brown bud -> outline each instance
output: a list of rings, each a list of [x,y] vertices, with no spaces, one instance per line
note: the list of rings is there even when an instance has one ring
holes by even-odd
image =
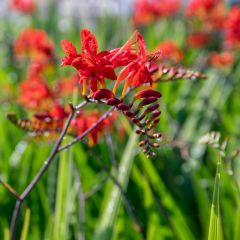
[[[160,133],[155,133],[154,132],[153,137],[157,139],[162,137],[162,134]]]
[[[160,145],[157,143],[150,143],[151,146],[155,148],[159,148]]]
[[[139,142],[139,146],[141,147],[145,146],[148,142],[148,140],[146,139],[144,140],[143,140]]]

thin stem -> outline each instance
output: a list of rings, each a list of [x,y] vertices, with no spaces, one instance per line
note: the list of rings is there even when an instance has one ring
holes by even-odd
[[[141,232],[143,240],[144,238],[142,231],[142,228],[139,220],[135,213],[134,209],[132,205],[129,201],[126,193],[116,177],[110,173],[110,170],[102,160],[97,156],[94,157],[97,159],[108,176],[112,181],[119,189],[123,198],[128,214],[132,219],[137,229]]]
[[[11,222],[10,233],[10,239],[13,240],[15,236],[14,237],[15,232],[16,224],[20,211],[20,210],[22,203],[23,200],[18,199],[16,202],[12,218]]]
[[[109,117],[115,108],[116,107],[111,107],[108,111],[103,114],[92,126],[92,127],[89,128],[82,133],[82,134],[75,138],[67,144],[61,147],[58,147],[60,148],[56,151],[60,152],[71,147],[73,145],[84,138],[86,135],[92,131],[108,117]]]
[[[17,219],[20,211],[21,204],[33,189],[37,183],[38,183],[42,176],[46,171],[51,163],[58,152],[59,151],[57,151],[62,142],[65,135],[66,135],[67,131],[72,119],[73,119],[75,111],[73,110],[69,115],[69,116],[63,129],[57,141],[48,158],[44,163],[44,164],[37,174],[27,187],[25,189],[21,195],[20,196],[16,203],[13,215],[12,216],[10,233],[11,239],[14,239],[14,235],[16,226]]]
[[[67,131],[72,119],[73,119],[75,111],[72,111],[69,116],[65,125],[57,141],[48,158],[44,163],[44,164],[38,173],[24,191],[21,195],[21,198],[24,199],[32,190],[38,182],[42,176],[46,171],[54,158],[58,152],[59,147],[61,144],[65,135],[66,135]]]
[[[20,199],[20,197],[16,191],[7,183],[5,182],[0,179],[0,182],[5,189],[10,193],[18,200]]]
[[[113,144],[112,138],[110,132],[108,128],[106,130],[106,142],[108,146],[109,152],[111,163],[113,167],[113,168],[117,169],[117,164],[114,153]]]
[[[108,179],[108,176],[103,176],[105,177],[101,179],[100,182],[96,183],[89,191],[84,193],[85,202],[87,199],[88,199],[101,189]]]

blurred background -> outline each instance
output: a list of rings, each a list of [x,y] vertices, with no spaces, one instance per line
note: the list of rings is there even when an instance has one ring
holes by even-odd
[[[240,236],[240,147],[239,143],[240,109],[239,95],[240,91],[240,14],[239,1],[207,0],[152,0],[90,0],[86,1],[72,0],[0,0],[0,7],[0,170],[0,239],[8,240],[10,236],[10,224],[16,200],[6,188],[6,182],[19,194],[23,191],[44,163],[52,148],[57,136],[46,131],[37,135],[38,117],[42,114],[61,114],[66,111],[69,101],[79,102],[83,101],[79,79],[74,68],[60,66],[64,52],[61,46],[61,39],[69,39],[79,51],[81,43],[80,32],[84,27],[90,29],[96,37],[99,45],[99,51],[121,47],[129,38],[135,29],[139,30],[145,40],[148,53],[161,52],[158,65],[166,67],[166,74],[162,74],[152,86],[162,93],[160,105],[162,114],[157,130],[163,134],[164,140],[156,151],[156,156],[148,159],[138,146],[139,141],[134,133],[134,126],[121,114],[114,113],[111,117],[95,135],[88,135],[84,141],[58,156],[40,182],[27,198],[22,207],[17,224],[16,239],[48,239],[53,240],[82,239],[108,240],[113,239],[184,240],[221,239],[238,240]],[[103,105],[92,105],[83,110],[83,117],[78,125],[77,134],[82,133],[82,126],[94,123],[109,107]],[[107,81],[109,89],[113,86],[112,81]],[[64,141],[71,141],[71,133]]]

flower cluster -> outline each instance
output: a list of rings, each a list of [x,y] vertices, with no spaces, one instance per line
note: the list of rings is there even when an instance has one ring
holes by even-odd
[[[32,61],[44,62],[48,61],[52,59],[54,55],[53,54],[54,45],[52,41],[48,38],[47,34],[44,30],[29,28],[21,32],[21,33],[14,43],[14,50],[15,56],[19,59],[24,59]]]
[[[182,58],[182,51],[175,46],[172,42],[163,44],[164,52],[161,56],[161,46],[154,52],[150,54],[147,53],[145,41],[139,32],[135,31],[125,44],[119,48],[98,52],[98,44],[95,36],[87,29],[81,30],[81,50],[79,53],[75,46],[67,40],[62,40],[62,47],[66,55],[62,60],[62,66],[69,65],[73,66],[79,74],[80,82],[82,86],[82,95],[90,101],[97,101],[111,106],[115,106],[117,110],[122,112],[138,128],[137,133],[144,139],[140,142],[140,146],[144,148],[144,152],[150,156],[155,153],[150,149],[160,146],[155,140],[161,140],[161,133],[155,132],[154,128],[159,121],[160,112],[158,101],[161,96],[159,92],[151,88],[152,83],[160,77],[169,73],[169,80],[175,77],[185,77],[189,78],[194,76],[194,72],[164,68],[158,62],[171,57],[175,62]],[[133,90],[141,86],[145,86],[148,88],[136,92],[131,101],[126,99],[126,96],[132,88]],[[107,88],[107,81],[114,82],[113,88]],[[196,79],[201,75],[195,75]],[[119,94],[121,88],[121,96]]]
[[[168,17],[177,12],[180,6],[180,0],[136,0],[134,3],[133,21],[135,25],[143,25],[148,24],[157,19],[164,17]]]
[[[23,13],[31,13],[35,11],[36,7],[34,0],[11,0],[10,4],[10,8],[13,10],[16,10]]]
[[[68,105],[64,105],[62,100],[67,96],[74,92],[79,93],[78,89],[82,89],[82,95],[88,102],[105,104],[109,106],[113,106],[130,120],[137,128],[136,132],[141,138],[139,145],[148,156],[154,156],[153,148],[158,148],[162,135],[156,131],[156,126],[160,120],[159,100],[162,94],[152,88],[152,83],[158,81],[159,79],[168,81],[181,78],[192,79],[203,78],[204,76],[197,72],[182,68],[166,67],[161,62],[166,61],[179,62],[183,57],[183,52],[176,46],[174,42],[168,41],[161,43],[155,51],[151,53],[147,52],[145,41],[139,32],[135,31],[122,47],[109,50],[99,51],[97,40],[93,33],[86,29],[81,30],[81,50],[77,51],[76,47],[69,40],[62,40],[61,45],[65,54],[61,62],[61,66],[71,66],[75,68],[77,73],[67,78],[58,80],[55,85],[48,85],[45,73],[46,67],[53,55],[53,45],[44,32],[39,30],[31,29],[26,29],[15,43],[15,52],[19,58],[24,57],[30,60],[30,63],[26,79],[20,85],[19,103],[27,110],[33,111],[32,117],[25,119],[19,119],[14,115],[10,114],[9,119],[18,126],[28,131],[33,135],[38,137],[47,134],[54,134],[59,133],[62,129],[65,121],[70,113],[71,109]],[[67,133],[75,137],[79,136],[92,127],[97,122],[101,115],[98,110],[84,110],[77,111],[77,117],[71,121]],[[96,144],[100,136],[105,134],[106,129],[111,129],[112,123],[117,119],[114,113],[111,117],[107,118],[89,132],[88,139],[90,145]]]

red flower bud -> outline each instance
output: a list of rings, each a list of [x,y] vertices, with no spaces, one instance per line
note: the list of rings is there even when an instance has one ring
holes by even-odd
[[[122,103],[121,103],[117,105],[118,109],[121,110],[125,111],[130,109],[130,106],[126,104]]]
[[[157,101],[159,99],[156,97],[150,97],[146,98],[139,103],[138,108],[140,108],[144,106],[152,103]]]
[[[135,116],[133,112],[132,114],[132,112],[127,110],[128,111],[124,111],[124,115],[130,118],[134,117]]]
[[[153,97],[159,98],[161,97],[161,93],[155,90],[151,89],[146,89],[144,90],[143,90],[137,93],[134,97],[134,101],[140,98],[144,98]]]
[[[114,96],[113,92],[107,89],[101,89],[97,90],[95,93],[94,91],[93,98],[96,100],[109,99],[114,98]]]
[[[152,115],[152,118],[157,118],[161,113],[161,111],[157,110],[155,110]]]
[[[117,98],[111,98],[107,100],[107,105],[116,106],[121,103],[121,100]]]

